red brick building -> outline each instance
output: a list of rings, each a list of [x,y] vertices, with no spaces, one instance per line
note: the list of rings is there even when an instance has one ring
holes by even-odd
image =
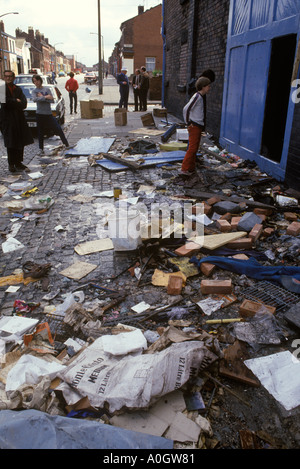
[[[161,34],[162,14],[162,4],[145,11],[143,6],[138,6],[138,15],[122,23],[120,27],[121,31],[121,36],[120,40],[115,46],[115,48],[109,60],[110,68],[110,72],[115,75],[120,72],[121,65],[128,69],[128,76],[134,73],[135,69],[145,65],[148,71],[162,71],[163,63],[163,43]]]

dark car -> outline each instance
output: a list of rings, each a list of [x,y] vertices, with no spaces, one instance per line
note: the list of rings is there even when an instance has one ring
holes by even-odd
[[[21,88],[27,99],[27,107],[24,111],[24,114],[27,121],[29,127],[35,128],[37,127],[36,114],[37,105],[33,102],[31,93],[36,86],[32,83],[21,83],[17,85]],[[51,92],[54,98],[54,102],[51,104],[52,114],[58,121],[60,125],[64,124],[65,120],[65,102],[59,89],[54,85],[47,84],[47,86]]]

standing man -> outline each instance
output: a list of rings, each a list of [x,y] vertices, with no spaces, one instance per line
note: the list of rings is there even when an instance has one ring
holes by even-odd
[[[150,78],[149,80],[149,75],[146,70],[145,66],[142,66],[141,69],[141,76],[140,93],[140,97],[141,101],[142,111],[146,111],[147,109],[147,97],[149,88],[149,84]]]
[[[139,88],[141,80],[141,73],[139,69],[136,69],[135,71],[135,75],[133,76],[132,83],[134,96],[135,110],[136,111],[142,110],[142,107],[140,93],[140,88]]]
[[[118,74],[117,78],[117,82],[119,85],[120,99],[119,104],[119,108],[125,107],[123,108],[128,109],[129,86],[129,81],[127,75],[127,69],[123,67],[120,74]]]
[[[56,119],[52,114],[51,108],[51,104],[54,100],[54,99],[50,90],[47,86],[43,86],[42,82],[42,78],[38,75],[33,75],[32,80],[36,87],[32,92],[32,97],[33,101],[37,103],[37,112],[36,110],[37,125],[39,144],[39,148],[42,155],[44,152],[44,134],[46,129],[51,129],[54,133],[60,137],[63,143],[66,147],[70,147],[61,127]]]
[[[30,128],[28,126],[24,114],[24,110],[27,106],[27,100],[21,88],[14,84],[15,75],[13,71],[9,70],[4,70],[5,90],[5,94],[6,98],[5,103],[1,103],[0,116],[0,129],[4,138],[4,144],[7,149],[8,164],[10,172],[23,171],[30,171],[23,163],[24,147],[34,143]]]
[[[70,79],[66,81],[65,88],[69,93],[70,107],[70,114],[74,113],[73,112],[73,102],[74,104],[74,111],[76,115],[77,113],[77,91],[79,87],[78,83],[76,79],[74,79],[74,73],[70,71],[69,77],[70,75]]]
[[[197,91],[183,108],[183,114],[184,120],[188,127],[189,140],[188,144],[188,148],[182,163],[181,171],[181,175],[185,177],[190,177],[195,173],[196,165],[196,158],[200,143],[202,133],[205,127],[206,116],[205,113],[204,96],[210,91],[211,81],[205,77],[200,77],[196,83],[196,89]]]

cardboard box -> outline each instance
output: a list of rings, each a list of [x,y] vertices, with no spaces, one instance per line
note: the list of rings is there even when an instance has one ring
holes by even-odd
[[[88,119],[90,118],[90,111],[89,100],[82,100],[81,102],[80,100],[81,117],[81,118]]]
[[[94,109],[97,110],[102,110],[104,108],[104,104],[102,100],[98,99],[91,99],[89,100],[90,104],[90,108],[94,110]]]
[[[114,112],[114,118],[116,127],[117,126],[123,126],[127,125],[127,110],[123,108],[116,108]]]
[[[93,101],[89,100],[81,100],[80,103],[81,114],[81,118],[86,119],[93,119],[102,118],[103,116],[103,109],[101,108],[93,108],[92,105]]]
[[[153,115],[156,117],[167,117],[167,109],[165,108],[158,108],[154,107],[153,110]]]
[[[153,118],[152,113],[148,113],[143,115],[142,114],[141,119],[144,127],[145,126],[155,126],[155,123]]]

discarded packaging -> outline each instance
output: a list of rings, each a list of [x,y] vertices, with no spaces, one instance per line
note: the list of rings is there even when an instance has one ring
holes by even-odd
[[[63,382],[56,388],[62,391],[67,402],[72,405],[82,397],[87,396],[92,406],[102,407],[105,403],[112,413],[125,407],[132,409],[147,407],[156,401],[162,396],[184,385],[190,378],[192,374],[216,360],[217,356],[210,352],[201,341],[192,341],[173,344],[167,349],[157,353],[131,356],[121,356],[117,358],[106,353],[104,347],[102,336],[80,354],[59,376]],[[127,336],[130,345],[130,332]]]

